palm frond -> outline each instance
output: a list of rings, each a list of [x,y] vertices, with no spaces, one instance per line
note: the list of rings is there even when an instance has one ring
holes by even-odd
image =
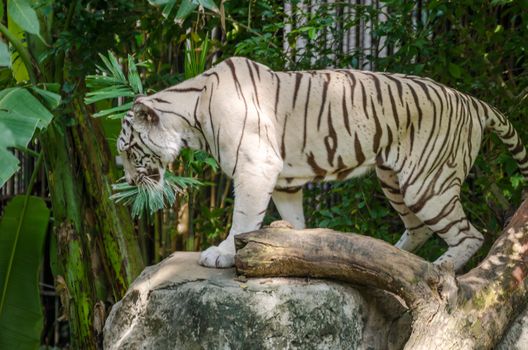
[[[167,171],[166,170],[164,177],[163,185],[147,178],[145,182],[141,185],[131,185],[124,181],[124,178],[112,186],[114,193],[110,198],[116,202],[127,206],[131,206],[133,217],[141,217],[146,211],[151,215],[161,209],[172,206],[175,202],[178,194],[188,188],[202,185],[202,182],[193,178],[177,176]]]
[[[132,56],[128,55],[128,71],[126,76],[116,57],[109,51],[107,56],[100,54],[103,65],[97,65],[99,74],[86,76],[86,85],[90,91],[85,95],[85,104],[92,104],[104,100],[111,100],[119,98],[123,98],[126,103],[101,110],[92,116],[97,117],[121,118],[132,105],[132,98],[139,94],[143,94],[143,88],[136,64]]]

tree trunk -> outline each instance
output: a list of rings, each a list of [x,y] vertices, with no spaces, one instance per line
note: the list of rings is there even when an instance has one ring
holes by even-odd
[[[521,310],[528,297],[526,274],[528,269],[528,200],[519,209],[480,265],[463,275],[455,276],[451,266],[438,266],[374,238],[352,234],[344,234],[327,229],[297,230],[278,228],[269,228],[236,236],[237,255],[235,259],[238,273],[251,277],[287,276],[329,278],[386,290],[403,297],[413,316],[412,332],[404,349],[491,349],[500,339],[509,324]]]
[[[91,250],[83,230],[83,220],[81,212],[81,188],[79,179],[70,160],[69,143],[63,126],[57,121],[53,121],[40,139],[45,157],[46,170],[52,204],[54,224],[53,246],[57,246],[56,255],[57,266],[53,271],[56,289],[60,296],[63,309],[63,317],[69,320],[72,348],[85,349],[94,349],[97,343],[92,322],[93,318],[92,311],[96,299],[94,283],[91,273],[90,262]]]
[[[109,198],[112,194],[111,186],[117,179],[117,170],[99,120],[93,119],[86,110],[83,104],[76,101],[74,104],[78,126],[72,130],[76,153],[78,157],[83,170],[83,178],[85,185],[84,203],[85,203],[84,213],[92,216],[86,222],[88,231],[92,233],[103,262],[108,284],[112,287],[112,298],[115,302],[123,297],[133,279],[139,275],[144,265],[132,218],[127,208],[122,205],[117,205]]]
[[[110,152],[98,121],[92,119],[80,104],[73,103],[77,125],[69,128],[60,120],[55,120],[40,138],[44,152],[54,219],[55,237],[57,252],[57,267],[54,272],[57,287],[64,309],[64,317],[69,318],[71,347],[77,349],[96,349],[101,342],[101,333],[106,315],[104,306],[106,302],[119,300],[125,293],[129,285],[143,268],[143,261],[135,235],[132,219],[124,207],[117,206],[108,198],[111,194],[111,184],[115,179],[116,170]]]

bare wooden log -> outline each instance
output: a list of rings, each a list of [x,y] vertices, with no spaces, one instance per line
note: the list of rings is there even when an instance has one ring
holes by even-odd
[[[413,329],[405,349],[492,349],[510,322],[522,308],[528,298],[528,283],[526,277],[528,270],[528,201],[524,201],[509,224],[481,264],[466,274],[456,277],[450,268],[436,266],[414,255],[396,248],[382,241],[369,237],[352,234],[345,234],[326,229],[298,230],[279,228],[269,228],[236,236],[237,253],[235,260],[238,273],[251,277],[291,276],[335,279],[382,289],[397,294],[404,299],[413,315]]]
[[[269,228],[237,236],[236,241],[237,252],[236,261],[237,272],[248,277],[280,276],[287,277],[306,277],[334,279],[384,289],[399,295],[413,308],[425,300],[438,299],[442,297],[438,291],[442,281],[442,275],[434,265],[410,253],[401,250],[383,241],[370,237],[354,234],[346,234],[327,229],[296,230],[280,228]]]

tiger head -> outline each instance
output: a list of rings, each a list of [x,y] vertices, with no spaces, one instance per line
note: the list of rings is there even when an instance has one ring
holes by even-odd
[[[127,113],[122,121],[122,128],[117,143],[117,148],[122,158],[126,181],[130,184],[141,186],[162,186],[165,167],[174,160],[179,153],[183,143],[178,129],[178,125],[174,125],[173,118],[168,118],[161,112],[155,109],[148,97],[136,99],[132,108]]]

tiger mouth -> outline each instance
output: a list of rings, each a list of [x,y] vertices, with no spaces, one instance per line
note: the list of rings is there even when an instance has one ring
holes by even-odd
[[[147,175],[148,177],[156,181],[160,181],[161,177],[161,173],[160,173],[159,169],[154,169],[147,173]]]
[[[147,171],[139,172],[137,176],[133,181],[135,185],[142,186],[159,186],[162,184],[162,180],[161,173],[159,169],[148,169]]]

